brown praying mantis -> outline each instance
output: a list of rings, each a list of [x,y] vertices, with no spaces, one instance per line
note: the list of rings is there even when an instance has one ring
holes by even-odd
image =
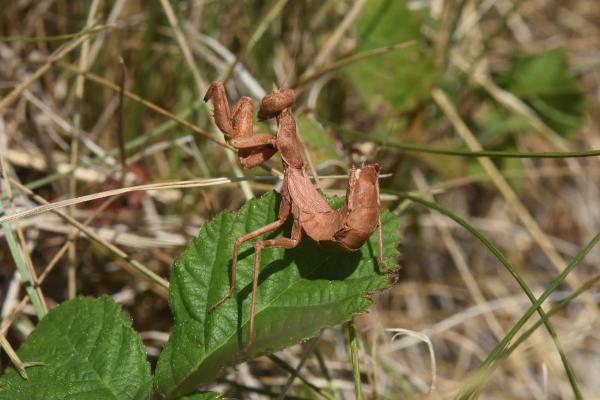
[[[262,99],[258,113],[259,119],[276,118],[278,129],[276,134],[254,134],[253,129],[253,106],[250,98],[242,97],[230,110],[223,83],[215,80],[210,86],[204,100],[213,100],[215,124],[223,133],[227,142],[236,149],[239,163],[244,168],[251,168],[260,164],[279,152],[282,158],[284,174],[278,220],[236,239],[232,259],[230,288],[226,296],[209,308],[210,313],[234,294],[236,286],[236,271],[239,248],[243,243],[279,229],[289,217],[294,218],[290,238],[283,237],[255,242],[255,249],[249,329],[249,335],[244,351],[250,347],[253,341],[256,298],[261,256],[263,250],[269,248],[291,249],[297,246],[305,235],[323,247],[355,252],[365,243],[373,232],[378,229],[378,253],[381,271],[390,272],[384,264],[379,195],[379,167],[375,164],[350,169],[345,202],[339,209],[333,210],[310,180],[303,157],[303,147],[297,135],[296,123],[291,108],[295,100],[295,93],[290,89],[272,92]]]

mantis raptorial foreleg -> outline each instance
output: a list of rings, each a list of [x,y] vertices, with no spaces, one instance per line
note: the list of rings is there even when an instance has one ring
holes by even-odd
[[[256,135],[246,137],[242,137],[231,139],[229,142],[233,147],[239,150],[247,149],[251,149],[262,146],[268,145],[275,146],[275,137],[270,134],[254,134]]]
[[[230,145],[238,150],[237,158],[240,165],[246,169],[252,168],[261,164],[271,158],[278,151],[273,143],[273,135],[255,135],[253,131],[252,108],[251,100],[247,97],[241,97],[231,110],[227,99],[223,83],[215,80],[210,86],[204,98],[204,101],[212,100],[214,105],[214,117],[215,123],[224,135],[226,140]]]

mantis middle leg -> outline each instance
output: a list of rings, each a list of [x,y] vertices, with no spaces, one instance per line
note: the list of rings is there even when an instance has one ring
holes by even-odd
[[[216,303],[211,306],[208,310],[209,314],[234,295],[237,284],[237,266],[239,247],[244,243],[257,237],[274,231],[280,228],[284,224],[290,213],[290,203],[284,192],[283,194],[279,211],[278,220],[260,228],[252,232],[250,232],[236,239],[234,246],[232,258],[230,282],[230,287],[227,294]]]
[[[253,275],[252,288],[252,294],[250,314],[249,329],[248,341],[244,347],[244,351],[247,351],[250,346],[252,345],[254,333],[255,313],[257,291],[260,268],[262,250],[268,248],[278,248],[291,249],[296,247],[300,242],[302,235],[302,229],[298,220],[294,220],[294,222],[290,238],[279,238],[260,241],[255,244],[255,254]]]

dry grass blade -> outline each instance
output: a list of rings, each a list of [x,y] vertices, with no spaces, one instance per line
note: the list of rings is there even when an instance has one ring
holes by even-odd
[[[262,357],[227,371],[208,388],[231,398],[355,399],[354,368],[365,398],[449,398],[475,383],[480,397],[528,399],[600,397],[596,371],[599,345],[597,275],[600,249],[594,249],[549,296],[535,317],[522,325],[523,335],[503,342],[527,310],[545,292],[554,276],[600,228],[600,149],[599,130],[599,92],[600,10],[596,0],[549,1],[495,0],[355,0],[298,1],[280,0],[161,1],[147,2],[89,0],[85,2],[20,0],[2,2],[0,17],[0,156],[4,164],[4,179],[16,181],[0,188],[0,297],[2,308],[0,347],[6,347],[4,368],[10,368],[13,354],[43,315],[42,300],[52,307],[75,295],[110,295],[134,321],[139,332],[161,331],[162,336],[141,334],[151,360],[157,357],[173,324],[167,299],[167,276],[183,247],[213,218],[240,208],[248,197],[283,188],[284,178],[279,154],[252,171],[240,170],[233,151],[211,121],[212,106],[202,101],[209,82],[224,79],[231,101],[248,95],[255,103],[276,87],[296,90],[293,110],[305,147],[303,157],[311,183],[325,196],[346,196],[347,168],[363,163],[381,166],[380,206],[395,210],[400,228],[401,271],[391,289],[374,295],[374,311],[356,321],[362,348],[354,367],[350,359],[345,328],[325,329],[300,374],[295,371],[308,342],[267,359]],[[397,326],[426,335],[397,337],[384,329]],[[276,126],[253,119],[254,132],[274,134]],[[492,379],[473,372],[491,356]],[[303,257],[306,242],[292,253]],[[266,281],[258,280],[259,302]],[[70,262],[78,273],[67,275]],[[261,267],[261,278],[272,272]]]
[[[124,96],[134,101],[139,103],[165,117],[174,121],[213,142],[223,147],[230,148],[225,142],[215,139],[211,133],[185,120],[157,105],[129,91],[125,91]],[[100,84],[117,92],[120,92],[120,87],[112,82],[96,75],[88,72],[81,71],[74,67],[69,65],[59,63],[60,66],[76,74],[80,74],[90,81]]]
[[[55,213],[89,238],[103,246],[128,264],[135,270],[152,282],[165,289],[168,289],[169,285],[168,281],[161,277],[139,262],[130,258],[128,254],[116,246],[104,239],[103,239],[79,222],[67,214],[56,209],[50,210]],[[11,180],[19,190],[33,198],[37,202],[44,205],[50,205],[43,197],[37,195],[25,186],[13,180]]]
[[[534,239],[539,245],[558,272],[562,270],[567,263],[558,252],[526,208],[490,159],[481,157],[483,158],[477,158],[483,167],[506,200],[513,208],[521,221]],[[433,97],[444,112],[453,125],[456,131],[467,144],[471,150],[480,151],[483,149],[471,131],[460,117],[457,111],[449,99],[444,92],[437,88],[432,91]],[[579,281],[574,275],[570,275],[566,281],[573,287],[579,286]],[[587,305],[593,309],[597,307],[591,302]]]
[[[199,187],[208,187],[212,186],[236,183],[239,179],[235,178],[213,178],[211,179],[205,179],[147,184],[104,191],[52,203],[47,203],[32,209],[19,212],[9,215],[0,218],[0,223],[10,222],[16,220],[33,216],[71,206],[87,202],[112,196],[141,191],[176,189]],[[28,190],[27,193],[33,193]]]
[[[0,110],[11,106],[18,98],[24,90],[28,88],[31,84],[37,80],[43,75],[56,63],[72,51],[78,47],[86,40],[86,36],[81,36],[58,49],[54,54],[50,56],[44,65],[37,70],[26,79],[18,85],[2,99],[0,101]]]
[[[389,328],[385,330],[388,332],[393,332],[394,334],[391,340],[393,343],[396,339],[401,336],[409,336],[418,340],[426,344],[428,348],[430,361],[431,373],[431,381],[429,390],[429,394],[433,393],[436,389],[437,373],[437,365],[435,353],[432,341],[427,335],[420,332],[399,328]]]
[[[67,251],[70,245],[70,242],[75,239],[77,232],[72,232],[63,245],[54,255],[38,278],[38,284],[41,286],[49,275],[54,269],[62,257]],[[30,297],[26,296],[12,309],[9,315],[5,316],[0,325],[0,335],[5,335],[13,322],[20,312],[22,312]],[[83,226],[87,225],[111,204],[118,197],[112,197],[106,201],[90,216],[84,221]]]
[[[82,115],[84,106],[83,101],[85,86],[85,78],[81,75],[77,75],[75,82],[75,100],[77,104],[73,122],[75,130],[71,138],[69,163],[72,169],[76,169],[78,164],[80,139],[79,134],[81,127]],[[76,280],[77,251],[76,241],[72,240],[69,245],[68,254],[69,263],[67,267],[68,291],[68,299],[74,299],[77,293]],[[86,72],[90,66],[89,64],[90,42],[88,37],[85,37],[81,49],[79,60],[79,69]],[[85,29],[89,29],[93,26],[100,4],[100,0],[93,0],[88,12]],[[77,193],[77,181],[73,174],[69,178],[69,197],[75,197]],[[72,215],[75,208],[69,208],[68,212]]]
[[[357,0],[352,4],[351,8],[339,25],[336,28],[328,37],[317,55],[315,56],[314,61],[308,69],[304,72],[300,78],[300,81],[313,74],[317,68],[321,67],[329,58],[346,32],[359,15],[360,12],[365,5],[366,0]]]
[[[242,48],[235,57],[224,70],[220,79],[227,82],[231,76],[236,66],[250,51],[263,35],[269,26],[282,10],[288,1],[289,0],[276,0],[269,8],[269,9],[259,21],[249,38],[244,44]]]
[[[193,76],[197,91],[198,97],[203,97],[206,93],[208,86],[202,77],[195,63],[190,47],[186,38],[179,25],[179,23],[169,0],[161,0],[161,4],[165,13],[174,32],[185,61]],[[226,152],[226,157],[234,173],[238,177],[245,176],[236,163],[234,155],[230,152]],[[252,190],[246,181],[243,180],[239,182],[240,187],[246,198],[248,200],[254,197]],[[204,105],[207,112],[209,112],[208,107]]]
[[[433,210],[429,210],[439,231],[443,242],[452,258],[461,277],[471,296],[481,311],[490,329],[498,341],[504,337],[505,332],[500,323],[489,306],[489,304],[482,291],[467,262],[466,257],[460,246],[451,234],[450,230],[443,222],[443,218],[439,215],[435,214]],[[541,389],[535,385],[535,379],[528,371],[522,379],[534,396],[538,397],[542,395]],[[423,175],[420,171],[414,171],[413,176],[417,186],[421,192],[427,192],[429,188]],[[518,371],[522,364],[522,360],[512,359],[512,366],[514,371]],[[433,196],[428,194],[424,197],[430,201],[434,201]],[[429,340],[428,345],[431,345]]]
[[[304,350],[303,354],[294,372],[290,374],[290,375],[286,383],[283,387],[280,393],[277,398],[277,400],[282,400],[286,398],[286,395],[289,389],[298,375],[300,370],[302,369],[306,361],[310,355],[314,350],[319,341],[319,336],[310,340],[308,344]]]
[[[13,348],[2,333],[0,336],[0,347],[4,350],[19,373],[24,379],[29,379],[25,369],[26,366],[18,356]]]

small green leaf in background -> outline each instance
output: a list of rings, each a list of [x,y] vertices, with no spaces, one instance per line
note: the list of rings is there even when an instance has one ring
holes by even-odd
[[[337,153],[332,138],[328,132],[324,129],[315,121],[306,116],[301,116],[297,118],[298,128],[307,149],[313,162],[317,165],[329,160],[339,160],[340,158]]]
[[[542,117],[547,124],[561,134],[565,135],[573,131],[580,126],[585,109],[585,104],[582,91],[576,78],[569,73],[568,64],[563,50],[559,49],[538,55],[521,56],[515,59],[509,72],[505,75],[498,78],[499,83],[508,90],[529,103]]]
[[[129,318],[121,314],[120,307],[108,298],[79,298],[66,302],[53,309],[37,326],[18,351],[19,356],[26,363],[39,362],[44,364],[27,368],[29,379],[25,380],[11,367],[0,379],[0,399],[13,400],[65,400],[149,399],[152,392],[152,380],[146,354],[139,336],[131,327],[131,322]]]
[[[241,246],[238,264],[238,286],[236,295],[210,314],[206,310],[226,294],[230,284],[229,271],[235,238],[275,221],[280,197],[272,192],[260,198],[246,203],[237,214],[221,213],[206,225],[174,264],[171,277],[169,302],[175,318],[175,327],[159,359],[156,372],[156,388],[170,399],[175,399],[216,378],[224,367],[263,354],[279,350],[316,335],[320,329],[348,320],[352,314],[366,311],[372,303],[365,294],[389,287],[388,277],[380,273],[377,258],[377,233],[373,234],[359,252],[335,252],[324,250],[306,238],[297,248],[288,251],[281,249],[268,249],[262,252],[262,263],[257,299],[255,335],[249,354],[241,355],[240,350],[247,340],[251,289],[252,266],[254,257],[253,242]],[[385,256],[391,266],[396,253],[397,222],[394,216],[386,212],[382,216]],[[289,223],[278,235],[289,236]],[[342,199],[336,199],[339,206]]]
[[[529,129],[531,125],[523,116],[517,115],[498,107],[495,107],[490,109],[482,126],[478,129],[477,138],[484,148],[488,149],[507,150],[506,143],[508,142],[513,143],[513,136]]]
[[[435,75],[435,70],[431,57],[425,57],[421,55],[419,45],[360,61],[347,68],[353,82],[369,100],[376,96],[381,96],[398,111],[410,109],[429,96]],[[420,32],[423,13],[415,12],[408,10],[404,0],[369,0],[357,21],[357,29],[359,37],[359,52],[421,38]]]

